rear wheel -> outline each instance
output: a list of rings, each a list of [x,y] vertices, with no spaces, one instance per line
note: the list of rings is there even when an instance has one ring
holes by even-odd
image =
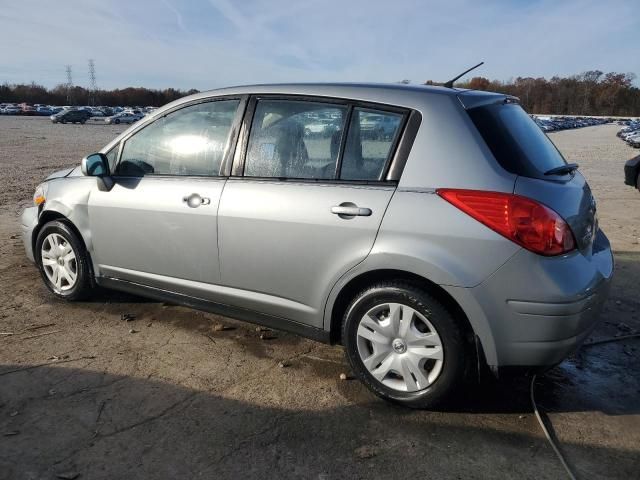
[[[120,120],[119,119],[115,119],[114,123],[117,124],[121,123],[120,122]]]
[[[369,287],[358,294],[347,309],[344,319],[342,337],[348,359],[355,374],[371,391],[382,398],[414,408],[426,408],[435,406],[442,401],[464,382],[468,354],[462,328],[448,310],[438,300],[415,285],[401,281],[388,281]]]
[[[86,296],[91,289],[90,269],[88,256],[82,242],[71,228],[64,222],[56,220],[45,224],[40,231],[36,240],[35,251],[38,265],[43,279],[48,289],[57,297],[69,300],[77,300]]]

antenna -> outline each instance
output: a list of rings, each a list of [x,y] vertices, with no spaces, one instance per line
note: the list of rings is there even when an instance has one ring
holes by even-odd
[[[447,88],[452,88],[455,81],[457,80],[466,74],[484,64],[484,62],[481,62],[476,65],[472,67],[460,74],[454,78],[446,82],[443,86]]]
[[[73,99],[72,90],[73,86],[72,75],[72,69],[71,65],[65,65],[67,81],[66,84],[66,100],[69,105],[73,105]]]
[[[89,101],[90,105],[95,106],[97,86],[96,80],[95,67],[95,63],[93,59],[88,59],[89,75],[89,86],[90,94]]]

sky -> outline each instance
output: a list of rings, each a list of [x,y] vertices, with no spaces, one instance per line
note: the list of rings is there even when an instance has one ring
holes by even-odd
[[[37,83],[50,87],[66,82],[65,64],[72,66],[74,84],[89,87],[88,59],[94,59],[98,87],[107,89],[131,86],[206,90],[219,87],[254,83],[348,81],[394,82],[407,79],[416,84],[428,80],[445,81],[476,63],[486,61],[474,74],[505,81],[518,76],[565,76],[596,69],[640,74],[639,36],[640,19],[638,0],[513,0],[451,0],[444,2],[409,0],[235,0],[0,0],[0,83]]]

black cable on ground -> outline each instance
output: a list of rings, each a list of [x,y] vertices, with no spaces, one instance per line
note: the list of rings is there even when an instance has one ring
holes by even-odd
[[[560,461],[567,474],[569,479],[576,480],[576,477],[566,461],[565,458],[559,448],[558,444],[551,435],[542,417],[544,413],[539,410],[535,400],[534,387],[537,375],[533,374],[530,385],[530,397],[534,413],[543,432],[546,438],[553,449],[557,457]],[[587,343],[582,345],[587,347],[609,343],[634,338],[640,338],[640,334],[630,334],[627,335],[600,340]]]

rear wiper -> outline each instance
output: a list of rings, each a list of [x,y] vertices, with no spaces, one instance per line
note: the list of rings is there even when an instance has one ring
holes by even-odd
[[[562,175],[571,173],[576,170],[580,166],[576,163],[570,163],[557,167],[553,168],[549,170],[544,173],[545,176],[550,175]]]

